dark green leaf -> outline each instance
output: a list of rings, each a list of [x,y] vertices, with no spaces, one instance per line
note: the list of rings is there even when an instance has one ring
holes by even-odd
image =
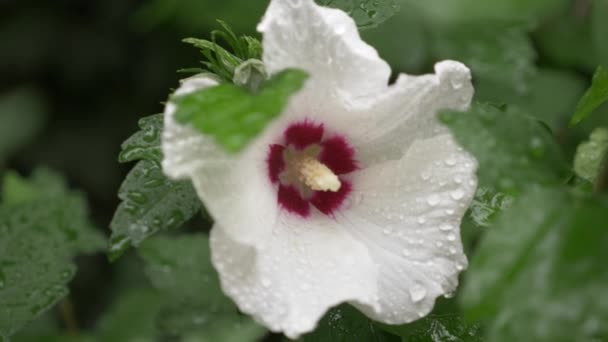
[[[303,342],[339,342],[362,341],[387,342],[399,340],[396,336],[392,336],[381,329],[365,316],[352,306],[344,304],[330,310],[321,320],[314,331],[301,337],[298,341]]]
[[[237,152],[244,148],[246,144],[261,132],[268,123],[279,115],[287,104],[290,97],[302,87],[308,76],[304,71],[289,69],[277,74],[263,84],[258,92],[254,94],[232,84],[223,84],[200,90],[183,96],[175,96],[171,99],[178,107],[175,117],[177,121],[183,124],[189,124],[202,133],[213,136],[216,141],[227,150],[231,152]]]
[[[608,318],[608,306],[605,301],[608,284],[608,269],[604,266],[608,256],[608,231],[605,226],[608,221],[608,199],[574,194],[562,189],[544,189],[533,187],[516,201],[511,209],[503,213],[484,237],[467,274],[461,300],[470,319],[487,321],[487,336],[490,341],[590,341],[608,333],[607,327],[603,324]]]
[[[19,89],[6,94],[0,95],[0,164],[19,148],[32,140],[41,129],[43,127],[46,115],[46,105],[44,100],[39,93],[30,89]]]
[[[608,70],[600,65],[594,73],[592,84],[591,86],[580,101],[574,114],[570,122],[570,126],[574,126],[586,118],[601,105],[608,100]]]
[[[4,194],[5,198],[13,199],[13,203],[4,203],[0,207],[0,282],[0,336],[9,336],[57,303],[68,293],[67,284],[73,277],[76,271],[76,267],[72,260],[75,255],[82,252],[89,253],[102,248],[105,242],[103,237],[92,227],[87,217],[86,201],[80,194],[68,194],[67,190],[53,195],[42,189],[40,193],[28,190],[27,196],[20,197],[12,193],[16,187],[9,187]],[[63,184],[56,184],[55,188],[59,188]],[[13,175],[12,180],[18,179]]]
[[[154,290],[144,288],[130,290],[122,294],[116,298],[114,303],[110,308],[100,319],[96,329],[96,336],[99,341],[154,341],[158,333],[155,326],[157,314],[161,307],[164,299]]]
[[[111,260],[116,260],[130,246],[138,246],[142,241],[163,229],[171,229],[179,227],[200,211],[201,203],[190,181],[171,181],[163,174],[160,166],[156,162],[144,160],[138,163],[126,177],[119,191],[119,197],[122,201],[115,213],[110,226],[112,232],[108,254]]]
[[[360,29],[372,28],[377,26],[391,17],[399,10],[399,2],[395,0],[317,0],[317,4],[321,5],[341,9],[350,15],[355,21]]]
[[[480,342],[485,341],[479,325],[475,324],[467,324],[462,317],[456,314],[446,314],[444,315],[430,315],[412,323],[399,326],[384,326],[390,331],[401,336],[403,342]]]
[[[549,132],[535,119],[521,113],[513,108],[501,109],[491,105],[483,104],[476,104],[468,113],[448,112],[442,114],[441,119],[451,130],[460,144],[474,155],[479,163],[478,174],[481,186],[494,190],[491,191],[513,194],[518,192],[530,184],[557,184],[565,181],[569,174],[569,170],[559,147]]]
[[[197,234],[178,237],[154,237],[144,242],[138,250],[139,254],[146,263],[146,273],[154,286],[161,292],[168,302],[162,309],[158,317],[159,326],[163,331],[176,335],[193,335],[202,340],[209,341],[223,341],[234,336],[239,336],[241,341],[253,341],[265,334],[265,330],[257,326],[247,318],[238,314],[236,307],[221,291],[218,277],[210,262],[209,240],[205,234]]]
[[[120,163],[140,160],[127,176],[120,188],[118,195],[122,202],[117,209],[110,225],[112,232],[108,254],[111,261],[116,260],[131,246],[137,246],[145,239],[163,229],[177,228],[189,220],[200,210],[201,204],[194,189],[189,181],[171,181],[163,173],[160,166],[162,155],[160,138],[163,126],[163,114],[158,114],[143,118],[138,122],[141,129],[123,143],[119,159]]]
[[[139,160],[146,160],[160,162],[162,158],[162,155],[160,143],[160,137],[163,126],[163,115],[161,114],[154,115],[142,118],[138,123],[141,130],[137,132],[123,143],[121,146],[121,152],[119,155],[119,162],[124,163]]]

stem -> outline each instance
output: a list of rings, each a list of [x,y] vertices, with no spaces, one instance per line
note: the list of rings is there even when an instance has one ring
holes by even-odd
[[[604,192],[607,188],[608,184],[608,163],[604,162],[604,166],[602,167],[600,172],[594,184],[594,190],[597,194],[598,193]]]
[[[60,314],[63,322],[65,325],[69,334],[74,336],[79,334],[78,322],[77,321],[74,314],[74,310],[73,305],[69,297],[66,297],[59,305]]]

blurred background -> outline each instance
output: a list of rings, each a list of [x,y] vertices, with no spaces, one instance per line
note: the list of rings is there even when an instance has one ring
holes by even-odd
[[[181,42],[186,37],[208,38],[210,31],[219,27],[215,19],[223,19],[239,34],[257,35],[254,29],[269,1],[263,0],[154,0],[146,1],[124,0],[0,0],[0,173],[10,168],[27,175],[37,166],[47,166],[64,174],[72,187],[81,189],[86,193],[96,225],[105,232],[118,204],[117,189],[131,166],[118,164],[117,157],[122,142],[137,130],[137,119],[162,111],[162,103],[183,76],[177,69],[198,66],[201,56],[197,50]],[[608,124],[608,107],[576,129],[566,132],[565,127],[596,66],[608,62],[608,2],[585,0],[398,0],[401,10],[376,27],[358,19],[366,28],[361,34],[393,66],[393,71],[417,74],[431,72],[434,62],[447,58],[459,60],[472,67],[478,100],[516,105],[548,124],[571,157],[579,142],[587,137],[591,127]],[[116,279],[136,279],[139,275],[129,272],[129,260],[112,269],[102,256],[86,260],[73,286],[75,309],[82,326],[92,326],[118,285]],[[349,8],[352,16],[365,18],[358,8]],[[334,5],[348,7],[348,1],[335,1]]]

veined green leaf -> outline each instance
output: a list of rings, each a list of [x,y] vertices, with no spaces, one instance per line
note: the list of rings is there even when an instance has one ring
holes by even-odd
[[[441,114],[441,120],[449,127],[459,143],[466,149],[473,154],[479,163],[478,174],[481,186],[507,194],[513,194],[517,193],[531,184],[558,184],[565,181],[570,171],[559,147],[550,133],[537,120],[522,113],[515,109],[503,109],[487,104],[475,104],[468,113],[448,112]]]
[[[118,195],[122,202],[117,209],[109,226],[112,231],[108,253],[109,259],[113,261],[117,259],[131,246],[137,246],[145,239],[164,229],[170,229],[179,227],[192,218],[202,207],[194,189],[189,181],[171,181],[164,175],[160,166],[162,155],[160,137],[163,125],[162,113],[140,119],[139,125],[141,129],[123,143],[119,161],[124,162],[140,160],[127,176],[120,188]]]
[[[248,142],[262,132],[266,125],[280,114],[287,104],[290,97],[302,87],[308,76],[305,72],[293,69],[288,69],[277,74],[262,84],[258,92],[253,94],[242,88],[231,84],[222,84],[194,92],[189,94],[172,97],[171,101],[177,105],[175,116],[176,120],[183,124],[189,124],[203,134],[211,135],[215,140],[229,152],[237,152],[244,148]]]
[[[605,247],[608,242],[608,231],[605,226],[608,221],[608,202],[606,198],[571,193],[564,189],[544,189],[532,187],[516,201],[511,209],[501,214],[495,224],[484,237],[466,275],[461,301],[470,319],[487,321],[487,340],[499,342],[505,341],[590,341],[608,333],[607,327],[603,324],[608,318],[608,306],[604,300],[608,283],[608,272],[604,261],[608,259],[608,251]]]
[[[47,171],[38,171],[32,184],[12,174],[6,182],[14,184],[3,188],[3,198],[10,200],[0,205],[0,284],[0,336],[8,337],[46,311],[68,294],[67,285],[76,272],[76,266],[71,259],[79,253],[89,253],[103,248],[105,240],[101,234],[93,228],[88,219],[86,201],[79,193],[68,193],[61,178],[52,175]],[[35,184],[45,184],[36,190]]]

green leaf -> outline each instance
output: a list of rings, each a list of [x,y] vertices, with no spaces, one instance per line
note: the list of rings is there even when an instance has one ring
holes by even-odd
[[[549,132],[535,119],[523,114],[514,108],[499,108],[486,104],[475,104],[468,113],[450,112],[443,113],[440,117],[443,123],[449,127],[459,143],[466,149],[473,154],[479,163],[478,175],[481,187],[486,187],[495,192],[501,192],[507,194],[515,194],[531,184],[558,184],[565,181],[570,173],[559,147]]]
[[[76,254],[93,252],[102,248],[105,242],[100,233],[95,231],[88,220],[86,202],[79,193],[69,193],[65,190],[54,195],[42,189],[39,194],[29,191],[28,196],[20,197],[12,193],[15,188],[4,189],[4,198],[13,199],[12,203],[3,203],[0,208],[0,284],[0,336],[8,337],[46,311],[68,294],[67,284],[73,277],[76,271],[76,267],[72,260]],[[54,188],[60,188],[63,184],[56,184]],[[11,179],[17,179],[12,174]]]
[[[395,0],[317,0],[316,2],[320,5],[341,9],[350,15],[355,21],[359,29],[363,29],[372,28],[377,26],[391,17],[400,9],[400,3]]]
[[[33,139],[43,127],[46,117],[46,106],[44,98],[37,92],[33,90],[24,88],[15,90],[9,93],[0,95],[0,164],[9,157],[18,149]]]
[[[412,323],[399,326],[390,326],[382,325],[389,331],[402,337],[402,341],[407,342],[437,342],[441,341],[460,342],[480,342],[485,341],[479,324],[467,324],[461,316],[456,314],[443,314],[441,315],[430,315]]]
[[[592,84],[578,104],[576,111],[570,122],[570,126],[574,126],[586,118],[601,105],[608,100],[608,70],[601,66],[599,66],[594,73]]]
[[[222,30],[214,30],[211,34],[211,41],[203,39],[188,38],[183,41],[199,48],[205,59],[202,62],[206,69],[218,77],[225,82],[231,83],[234,77],[236,69],[244,62],[251,59],[260,60],[262,57],[262,46],[258,39],[248,36],[237,36],[228,24],[222,21],[218,20],[219,24],[222,26]],[[218,40],[221,38],[230,47],[231,52],[218,45]]]
[[[287,69],[275,75],[264,83],[256,94],[250,93],[244,89],[231,84],[222,84],[184,95],[172,97],[171,101],[177,105],[175,117],[178,122],[191,125],[203,134],[211,135],[215,140],[229,152],[237,152],[244,148],[246,144],[260,133],[268,123],[279,115],[287,104],[290,97],[302,87],[308,76],[305,72],[293,69]]]
[[[190,181],[171,181],[163,173],[159,164],[152,161],[143,160],[138,163],[127,176],[119,190],[119,197],[122,201],[115,213],[109,227],[112,231],[108,256],[113,261],[120,257],[129,246],[137,247],[144,240],[162,230],[178,228],[193,217],[201,208],[201,203]]]
[[[146,272],[152,283],[163,295],[169,301],[161,310],[158,317],[159,327],[164,331],[174,335],[196,336],[204,341],[223,341],[229,339],[234,333],[239,333],[240,341],[254,341],[265,334],[265,330],[257,326],[247,318],[240,315],[232,302],[222,294],[218,277],[210,262],[209,240],[205,234],[195,234],[178,237],[154,237],[144,242],[138,250],[139,254],[146,263]],[[247,336],[242,335],[246,330]]]
[[[162,159],[162,155],[160,137],[163,126],[163,114],[157,114],[140,119],[138,124],[141,130],[137,132],[123,143],[121,146],[121,151],[119,155],[119,162],[124,163],[139,160],[146,160],[160,162]]]
[[[298,341],[303,342],[339,342],[362,341],[388,342],[398,340],[399,339],[385,332],[374,323],[352,306],[344,304],[330,310],[321,320],[314,331],[301,337]]]
[[[606,156],[608,156],[608,128],[597,128],[591,135],[589,141],[585,142],[578,146],[574,162],[574,169],[577,175],[593,183],[596,179],[601,171],[602,167],[606,160]]]
[[[608,231],[605,226],[608,221],[608,199],[571,193],[563,189],[543,189],[532,186],[523,196],[519,198],[511,209],[503,213],[484,237],[467,273],[461,298],[468,318],[487,321],[487,338],[492,341],[590,341],[608,333],[607,327],[603,324],[608,318],[608,306],[603,300],[608,283],[608,269],[604,266],[608,256]]]
[[[156,317],[164,301],[157,291],[145,288],[138,288],[120,294],[109,309],[100,319],[96,327],[96,336],[99,341],[154,341],[158,333],[156,326]]]
[[[171,181],[164,175],[160,166],[162,155],[160,138],[163,127],[163,114],[157,114],[143,118],[138,122],[141,129],[123,143],[119,158],[119,162],[128,162],[140,160],[127,176],[120,188],[118,196],[122,201],[116,211],[110,224],[111,234],[108,256],[111,261],[118,259],[130,246],[137,246],[145,239],[164,229],[171,229],[179,227],[192,218],[202,207],[194,189],[189,181]]]
[[[14,171],[10,171],[5,174],[2,190],[2,199],[4,204],[15,204],[24,203],[39,199],[50,198],[67,194],[67,185],[65,180],[58,174],[49,169],[43,168],[37,168],[31,175],[29,179],[24,178]]]

